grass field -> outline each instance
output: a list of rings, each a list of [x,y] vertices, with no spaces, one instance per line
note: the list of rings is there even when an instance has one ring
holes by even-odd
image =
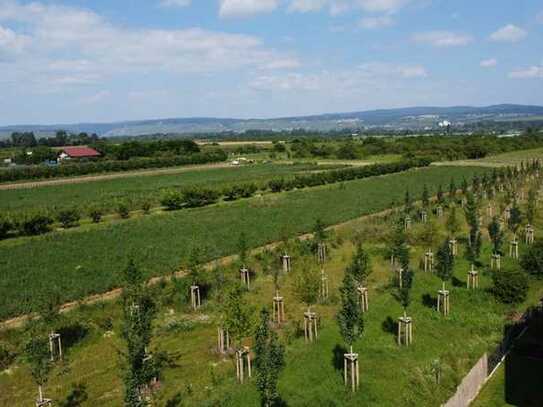
[[[503,364],[502,364],[491,379],[485,385],[476,399],[472,404],[471,407],[507,407],[512,406],[505,402],[505,369]]]
[[[457,259],[451,293],[451,315],[446,318],[439,316],[425,297],[434,298],[441,282],[434,274],[421,272],[418,265],[424,249],[417,243],[421,225],[415,224],[410,234],[412,265],[416,272],[409,315],[414,318],[414,344],[408,348],[398,347],[395,342],[393,323],[402,312],[390,286],[392,275],[385,253],[383,241],[389,223],[379,220],[354,221],[340,231],[326,268],[330,282],[331,297],[328,301],[315,307],[321,319],[320,335],[316,343],[309,345],[296,332],[304,307],[295,299],[289,275],[283,278],[281,294],[285,297],[287,323],[278,331],[287,345],[286,368],[280,377],[279,392],[288,406],[347,406],[358,405],[375,406],[436,407],[452,395],[456,386],[475,361],[500,340],[506,316],[513,308],[496,303],[487,290],[491,283],[491,275],[487,269],[490,250],[487,239],[481,258],[485,264],[481,269],[481,290],[469,292],[464,285],[469,263],[460,255]],[[174,362],[163,373],[161,389],[156,394],[155,404],[161,406],[259,406],[259,400],[254,381],[240,386],[235,383],[233,358],[218,356],[214,351],[216,336],[216,304],[206,299],[203,310],[193,313],[177,301],[175,305],[163,303],[155,329],[157,334],[152,345],[153,352],[166,351]],[[66,317],[85,325],[89,330],[84,339],[67,348],[67,361],[56,368],[46,389],[46,394],[58,401],[66,399],[73,383],[85,384],[90,400],[81,406],[118,406],[122,399],[122,385],[119,377],[120,363],[116,355],[122,344],[119,338],[119,304],[103,304],[82,309]],[[341,358],[344,350],[334,317],[338,307],[337,289],[354,248],[349,239],[361,232],[371,256],[374,271],[369,280],[370,308],[365,317],[365,334],[354,346],[360,357],[361,388],[354,395],[346,391],[342,381]],[[36,392],[26,367],[17,362],[9,373],[0,374],[0,405],[26,405]],[[269,307],[273,293],[272,277],[259,274],[247,296],[253,305]],[[295,246],[288,251],[293,257],[293,273],[314,261]],[[529,300],[515,308],[519,310],[537,301],[543,292],[543,281],[532,281]],[[442,381],[435,385],[430,367],[434,360],[441,360]],[[107,315],[115,321],[114,334],[106,334],[99,324]],[[21,331],[0,332],[0,340],[17,344]],[[156,298],[163,302],[170,287],[156,287]],[[501,406],[496,398],[489,398],[486,404],[476,404],[476,407]],[[502,268],[516,267],[516,262],[504,257]],[[227,270],[230,279],[239,278],[234,265]],[[543,227],[541,214],[537,214],[536,231]],[[443,218],[440,222],[439,238],[445,238]],[[173,323],[183,321],[183,329],[172,329]],[[466,235],[465,224],[461,235]],[[257,260],[250,261],[257,267]]]
[[[82,210],[88,207],[100,206],[112,212],[115,208],[115,202],[120,199],[127,200],[131,208],[138,208],[143,200],[148,200],[155,206],[159,205],[161,194],[165,189],[195,186],[214,188],[221,188],[245,182],[263,183],[274,177],[282,177],[289,178],[295,175],[310,171],[330,169],[339,167],[339,165],[319,165],[307,163],[308,164],[264,164],[238,167],[214,169],[201,169],[174,174],[132,177],[82,183],[60,185],[26,189],[6,190],[0,191],[0,210],[11,212],[38,208],[51,210],[76,207]]]
[[[88,225],[72,230],[51,233],[43,236],[13,239],[0,242],[0,269],[4,270],[0,285],[0,319],[31,311],[37,297],[41,292],[58,291],[62,301],[75,300],[94,293],[104,292],[119,285],[119,272],[131,256],[143,267],[148,276],[168,274],[178,269],[194,245],[205,250],[205,259],[214,259],[234,252],[241,232],[245,232],[252,247],[278,240],[286,234],[293,235],[309,231],[318,217],[330,225],[382,210],[402,201],[407,187],[414,196],[420,196],[424,184],[428,184],[435,193],[438,184],[448,185],[452,176],[459,185],[461,178],[483,173],[485,168],[433,167],[396,174],[301,190],[269,195],[230,203],[223,203],[208,207],[154,215],[100,225]]]
[[[520,165],[522,161],[526,163],[534,159],[543,160],[543,148],[537,148],[539,149],[524,150],[500,154],[483,158],[484,159],[472,160],[463,160],[448,162],[444,162],[432,163],[436,166],[448,166],[452,165],[457,166],[476,166],[499,167],[511,165]]]

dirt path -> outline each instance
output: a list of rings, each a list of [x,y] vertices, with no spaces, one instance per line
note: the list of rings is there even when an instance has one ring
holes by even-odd
[[[60,308],[60,313],[65,313],[73,310],[77,308],[81,305],[90,305],[106,301],[112,301],[120,297],[122,291],[121,287],[107,292],[90,296],[84,299],[63,304]],[[387,215],[398,208],[390,208],[385,210],[371,214],[366,215],[328,227],[327,230],[339,230],[360,221]],[[29,314],[16,317],[0,322],[0,330],[13,329],[19,328],[33,316]],[[236,260],[237,254],[216,259],[204,264],[203,267],[208,270],[220,265],[225,266],[230,264]],[[186,276],[186,270],[179,270],[172,275],[152,277],[148,282],[149,285],[155,285],[163,281],[171,281],[173,277],[180,278]],[[251,250],[251,254],[256,254],[264,251],[273,249],[282,242],[276,241]],[[301,240],[305,240],[311,237],[312,233],[308,233],[297,236]]]
[[[192,165],[178,167],[172,167],[160,169],[144,170],[131,171],[98,175],[93,175],[54,179],[38,181],[30,181],[2,184],[0,184],[0,190],[24,189],[58,185],[83,183],[97,181],[107,180],[131,177],[143,176],[163,175],[181,173],[197,170],[203,170],[223,168],[242,168],[232,166],[226,162],[217,163]]]

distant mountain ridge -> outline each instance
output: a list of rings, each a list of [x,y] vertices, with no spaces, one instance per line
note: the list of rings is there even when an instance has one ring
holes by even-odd
[[[189,118],[177,118],[101,123],[88,123],[45,125],[17,125],[0,127],[0,138],[16,131],[33,131],[40,135],[51,134],[60,129],[72,132],[96,133],[103,136],[133,136],[157,133],[197,133],[256,130],[271,130],[275,131],[296,129],[319,130],[330,130],[346,128],[363,128],[382,127],[394,129],[408,129],[412,130],[437,127],[441,121],[449,121],[458,126],[484,120],[497,121],[537,118],[543,120],[543,106],[506,104],[481,107],[464,106],[442,107],[433,107],[429,106],[373,110],[347,113],[333,113],[305,116],[282,117],[269,119],[246,119],[199,117]]]

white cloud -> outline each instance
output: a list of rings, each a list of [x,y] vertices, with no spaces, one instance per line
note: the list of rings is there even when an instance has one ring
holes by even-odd
[[[524,79],[543,78],[543,65],[537,66],[533,65],[524,69],[520,69],[513,71],[509,73],[509,77],[513,79]]]
[[[366,29],[375,29],[387,27],[394,25],[394,21],[389,15],[383,15],[385,16],[367,17],[362,18],[359,22],[359,27]]]
[[[410,3],[410,0],[356,0],[355,2],[358,6],[367,11],[372,12],[396,12],[398,11],[409,3]]]
[[[247,68],[276,69],[293,68],[299,65],[297,58],[272,49],[266,48],[257,36],[219,32],[193,28],[172,30],[160,29],[137,29],[113,25],[101,16],[93,12],[74,7],[44,5],[40,3],[21,4],[10,1],[0,0],[0,23],[8,21],[25,27],[25,35],[18,34],[14,31],[0,26],[0,60],[6,58],[5,54],[10,50],[11,61],[9,66],[4,66],[2,74],[8,76],[18,75],[20,85],[29,87],[38,82],[45,88],[48,83],[57,86],[78,86],[98,83],[116,74],[135,72],[148,74],[152,72],[187,73],[202,74]]]
[[[480,64],[480,66],[484,68],[488,68],[495,67],[497,64],[497,60],[493,58],[489,58],[491,59],[486,59],[481,61]]]
[[[219,16],[227,18],[231,17],[234,18],[241,18],[264,13],[268,13],[274,10],[278,7],[279,0],[220,0]]]
[[[186,7],[190,5],[191,4],[191,0],[161,0],[159,4],[162,7]]]
[[[306,13],[307,12],[319,11],[328,4],[329,0],[292,0],[288,8],[290,12],[291,11]]]
[[[467,45],[473,41],[472,37],[466,34],[457,33],[446,31],[431,31],[427,32],[419,33],[413,35],[412,40],[419,43],[427,44],[431,45],[435,47],[450,47],[463,46]]]
[[[521,28],[518,27],[512,24],[509,24],[496,31],[490,35],[490,39],[495,42],[507,42],[512,43],[519,42],[527,36],[527,32]]]

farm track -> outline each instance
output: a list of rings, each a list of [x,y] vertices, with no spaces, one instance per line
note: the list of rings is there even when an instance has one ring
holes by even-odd
[[[201,164],[150,170],[141,170],[113,173],[105,174],[53,179],[38,181],[23,182],[0,184],[0,190],[28,189],[49,186],[72,184],[77,184],[89,182],[108,180],[140,176],[145,176],[164,175],[188,172],[189,171],[228,168],[243,168],[241,167],[234,167],[228,163],[224,162],[223,163]]]
[[[60,313],[65,313],[73,310],[77,308],[81,305],[91,305],[101,302],[112,301],[120,297],[123,289],[117,288],[104,293],[92,295],[83,299],[66,303],[60,307]],[[361,221],[384,216],[395,211],[399,207],[393,207],[371,214],[366,215],[333,225],[325,229],[328,230],[339,230],[352,224]],[[0,330],[16,329],[21,327],[33,316],[29,314],[16,317],[0,322]],[[219,265],[224,266],[231,264],[237,257],[237,255],[230,255],[213,260],[203,264],[203,269],[210,270]],[[168,276],[160,276],[154,277],[148,280],[147,284],[151,286],[164,282],[168,282],[175,278],[181,278],[186,276],[186,270],[180,270]],[[249,253],[254,254],[273,249],[282,241],[277,241],[252,249]],[[311,239],[312,233],[305,233],[296,237],[301,240]]]

